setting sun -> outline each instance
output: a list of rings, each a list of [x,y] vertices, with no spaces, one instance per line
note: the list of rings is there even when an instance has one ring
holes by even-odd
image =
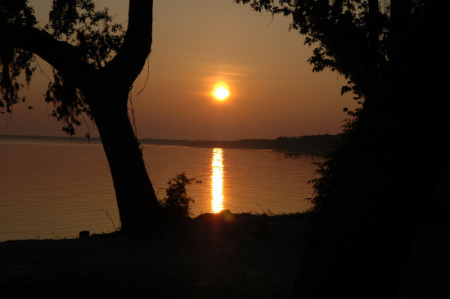
[[[213,93],[216,99],[220,100],[221,101],[226,99],[230,94],[229,90],[222,86],[215,88],[215,89]]]

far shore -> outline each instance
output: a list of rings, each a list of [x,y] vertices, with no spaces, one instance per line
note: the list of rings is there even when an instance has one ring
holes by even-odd
[[[151,145],[166,145],[211,148],[225,148],[248,149],[270,149],[284,151],[292,149],[302,152],[321,153],[326,153],[333,149],[338,141],[338,135],[323,134],[325,135],[308,135],[297,137],[279,137],[275,139],[246,139],[230,141],[231,140],[193,140],[171,139],[163,139],[145,138],[139,139],[139,143]],[[24,140],[64,142],[90,142],[101,143],[100,138],[96,137],[89,138],[85,137],[68,137],[21,135],[0,135],[0,140]]]

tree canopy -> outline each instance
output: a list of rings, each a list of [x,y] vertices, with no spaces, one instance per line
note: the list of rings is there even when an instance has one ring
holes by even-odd
[[[342,93],[352,92],[361,105],[356,111],[347,111],[351,118],[344,124],[344,140],[352,139],[356,135],[367,134],[364,138],[368,138],[367,132],[358,127],[358,122],[363,122],[374,130],[381,129],[380,123],[376,120],[388,119],[390,114],[394,120],[400,111],[389,108],[401,102],[397,99],[389,101],[387,96],[380,96],[380,89],[388,80],[389,74],[400,57],[407,50],[404,45],[406,40],[423,24],[437,3],[436,1],[401,1],[395,0],[389,1],[367,0],[281,0],[277,1],[269,0],[236,0],[234,2],[248,4],[257,12],[267,11],[275,15],[281,14],[292,19],[290,29],[295,30],[305,36],[305,44],[313,47],[312,55],[309,59],[315,73],[327,69],[337,72],[347,78],[347,84],[342,87]],[[329,187],[337,167],[341,162],[341,158],[331,158],[320,165],[319,172],[322,176],[313,180],[316,194],[313,199],[317,209],[321,209],[325,199],[329,194]],[[406,111],[405,106],[397,108]],[[359,117],[364,113],[367,117]],[[335,157],[342,155],[340,151]],[[389,110],[397,112],[391,114]],[[411,103],[410,108],[416,104]]]
[[[105,66],[114,56],[122,44],[125,33],[121,25],[112,23],[113,19],[108,13],[108,9],[97,10],[93,0],[75,0],[65,1],[57,0],[53,1],[48,23],[42,26],[36,20],[33,9],[26,1],[8,1],[2,0],[0,4],[3,26],[20,25],[29,30],[32,28],[48,38],[52,37],[58,41],[65,42],[68,50],[70,46],[71,53],[90,67],[97,70]],[[11,112],[12,106],[20,101],[26,102],[26,97],[20,97],[20,90],[30,83],[32,75],[37,68],[33,50],[10,47],[6,44],[2,45],[0,59],[2,67],[0,74],[1,89],[0,108],[3,108],[2,112]],[[63,70],[59,70],[53,64],[53,80],[49,82],[47,91],[45,95],[45,101],[53,104],[54,108],[52,114],[56,119],[64,121],[63,131],[71,135],[75,135],[75,128],[81,125],[83,116],[91,116],[89,108],[81,92],[74,82],[62,75]]]

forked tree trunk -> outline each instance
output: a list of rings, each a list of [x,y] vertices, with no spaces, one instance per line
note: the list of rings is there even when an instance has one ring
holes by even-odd
[[[151,227],[153,221],[159,213],[160,208],[153,188],[147,173],[140,148],[129,119],[127,106],[128,92],[133,83],[142,70],[150,52],[152,41],[153,0],[130,0],[128,27],[123,44],[112,61],[108,62],[102,69],[96,69],[80,56],[79,49],[68,43],[56,40],[52,35],[42,29],[15,24],[4,23],[0,27],[0,40],[12,47],[32,52],[45,60],[62,74],[65,80],[76,86],[84,95],[91,110],[100,135],[110,168],[113,180],[123,230],[130,231],[140,231]]]
[[[147,230],[151,227],[159,213],[160,208],[153,187],[149,178],[143,158],[141,149],[131,124],[128,114],[127,101],[128,97],[128,93],[106,92],[98,95],[95,99],[95,103],[103,103],[98,106],[94,104],[91,108],[102,142],[107,158],[112,176],[116,195],[122,228],[125,231],[140,231]],[[110,104],[103,104],[111,101]]]

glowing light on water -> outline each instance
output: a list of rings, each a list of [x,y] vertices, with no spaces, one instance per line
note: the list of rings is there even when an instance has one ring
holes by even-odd
[[[212,195],[212,212],[217,213],[223,210],[223,203],[224,199],[223,190],[224,172],[223,157],[223,149],[219,148],[213,148],[212,167],[211,185]]]

